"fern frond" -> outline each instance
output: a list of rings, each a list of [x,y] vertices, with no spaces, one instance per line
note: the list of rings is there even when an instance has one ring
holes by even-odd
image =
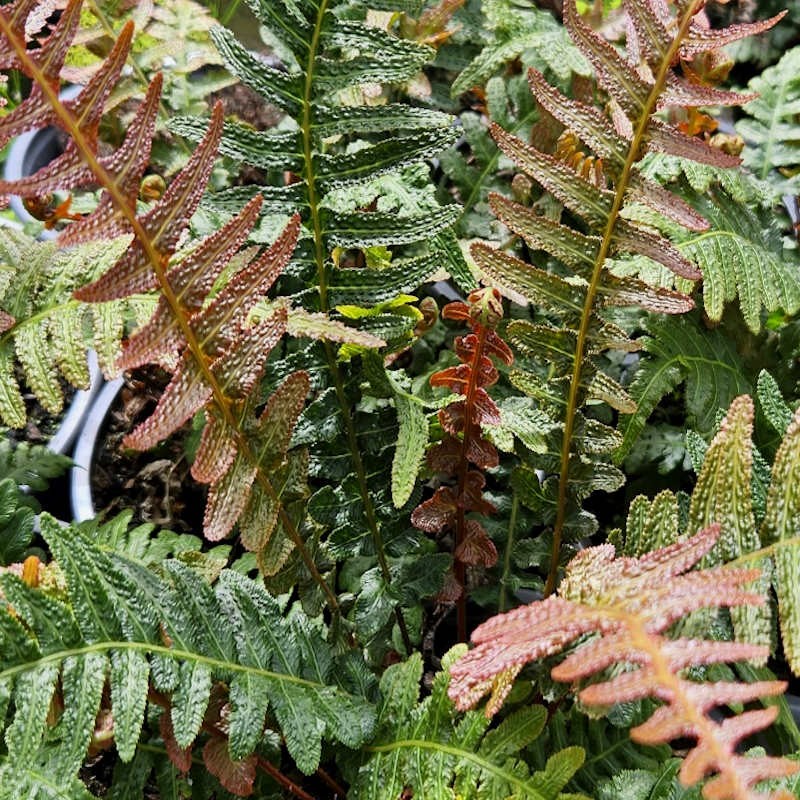
[[[144,163],[134,146],[141,136],[149,140],[159,84],[158,78],[150,87],[146,103],[138,116],[139,123],[121,149],[102,163],[73,114],[60,102],[43,69],[27,53],[4,17],[0,17],[0,29],[9,39],[10,46],[41,89],[51,111],[73,139],[76,148],[108,195],[108,204],[95,224],[120,223],[126,232],[134,232],[134,239],[112,269],[74,294],[94,302],[126,297],[132,292],[159,286],[179,328],[183,340],[163,343],[167,349],[156,357],[169,361],[177,356],[173,348],[185,345],[175,376],[153,417],[136,432],[133,442],[157,441],[211,400],[210,413],[216,412],[222,420],[227,450],[245,456],[253,476],[237,487],[236,501],[221,527],[208,528],[217,538],[227,533],[245,507],[253,479],[279,508],[278,516],[291,545],[297,548],[306,568],[325,593],[332,608],[338,607],[336,597],[320,574],[298,530],[298,520],[289,517],[264,465],[259,463],[248,438],[256,406],[244,400],[263,371],[265,359],[285,330],[286,308],[280,308],[272,318],[249,328],[243,318],[269,287],[290,253],[279,255],[281,247],[236,275],[232,283],[244,296],[239,308],[234,293],[224,291],[199,313],[183,307],[169,279],[181,276],[180,264],[171,275],[170,260],[203,193],[214,162],[223,122],[220,104],[215,107],[209,132],[158,202],[138,218],[131,193],[132,180]],[[212,258],[220,240],[199,249],[185,263],[187,270],[213,268],[203,257]],[[282,241],[290,252],[298,234],[296,220]],[[270,454],[270,464],[283,461],[286,452]],[[204,286],[201,279],[192,289]],[[111,321],[97,313],[96,319]],[[142,352],[152,355],[144,345]]]
[[[537,103],[591,149],[593,157],[580,163],[595,164],[602,158],[603,179],[597,182],[594,170],[579,172],[557,151],[553,156],[512,136],[495,123],[491,131],[501,150],[583,224],[579,226],[543,219],[521,204],[494,198],[493,209],[503,223],[535,249],[547,251],[561,263],[563,276],[547,273],[509,255],[478,245],[472,251],[487,279],[557,313],[561,331],[546,332],[553,346],[545,348],[549,386],[562,428],[558,482],[544,484],[554,509],[552,562],[545,593],[555,589],[561,543],[564,536],[578,535],[582,525],[579,502],[572,486],[581,487],[582,462],[575,457],[576,433],[582,428],[582,408],[589,399],[598,398],[629,415],[635,406],[602,370],[597,355],[625,340],[618,335],[613,345],[603,330],[602,308],[615,305],[634,305],[668,314],[681,314],[694,304],[686,295],[617,280],[609,271],[610,259],[627,253],[654,260],[682,278],[700,278],[698,268],[663,236],[640,224],[627,212],[635,202],[694,230],[706,230],[709,223],[684,200],[646,178],[640,164],[647,150],[673,152],[720,167],[737,161],[689,138],[654,114],[665,105],[741,104],[752,98],[694,84],[684,77],[677,63],[682,57],[690,59],[715,43],[748,34],[750,28],[699,32],[695,6],[680,5],[676,19],[668,18],[655,2],[632,3],[625,7],[636,36],[630,39],[636,50],[627,60],[610,44],[592,31],[572,1],[565,3],[565,26],[577,47],[594,68],[597,80],[614,102],[611,116],[562,95],[534,69],[527,74]],[[545,332],[517,324],[511,341],[521,346],[535,334],[536,346],[526,348],[533,357]],[[640,57],[647,65],[647,72],[631,67]],[[756,25],[753,32],[775,24],[775,19]]]
[[[501,296],[494,288],[471,292],[467,303],[455,302],[448,304],[442,311],[442,317],[467,323],[472,332],[455,340],[455,349],[461,363],[436,372],[430,378],[431,386],[442,387],[463,398],[450,403],[439,411],[439,421],[444,433],[443,438],[428,451],[428,463],[432,471],[456,477],[456,486],[440,486],[432,496],[414,509],[410,519],[415,526],[429,533],[438,533],[451,528],[454,532],[454,587],[449,588],[449,599],[456,595],[458,600],[459,636],[466,639],[466,565],[492,567],[498,558],[496,548],[479,519],[465,516],[470,512],[482,515],[494,512],[494,506],[483,497],[485,481],[484,471],[499,464],[498,449],[483,435],[482,426],[500,424],[500,410],[486,390],[497,382],[499,375],[492,358],[510,366],[514,357],[509,347],[496,332],[503,315]]]
[[[420,701],[419,690],[423,664],[419,654],[386,670],[380,684],[383,700],[378,712],[378,726],[373,741],[362,749],[362,758],[348,769],[352,772],[349,796],[356,800],[388,800],[402,796],[403,791],[440,797],[456,796],[469,800],[487,796],[500,797],[512,796],[527,800],[554,800],[563,796],[562,789],[584,761],[581,747],[568,747],[552,753],[543,771],[532,772],[521,756],[521,751],[537,739],[545,726],[546,710],[540,706],[522,709],[512,714],[491,731],[487,719],[475,711],[458,718],[447,695],[449,680],[448,668],[464,650],[457,646],[443,659],[442,670],[435,676],[430,696]]]
[[[748,88],[758,94],[758,98],[747,104],[743,109],[747,115],[737,122],[736,130],[746,140],[742,160],[760,179],[769,181],[777,195],[795,194],[797,190],[796,172],[800,162],[800,127],[797,123],[797,115],[800,110],[800,48],[795,47],[784,54],[777,64],[765,70],[750,82]]]
[[[73,300],[71,296],[74,290],[103,273],[123,251],[124,242],[119,240],[101,245],[95,243],[68,250],[61,249],[52,243],[36,241],[25,234],[6,228],[0,232],[0,270],[5,278],[0,283],[0,306],[9,317],[10,323],[0,335],[0,383],[4,384],[0,398],[0,418],[11,427],[24,427],[26,414],[17,378],[17,369],[44,409],[57,414],[63,407],[62,380],[78,388],[88,388],[89,380],[86,351],[94,346],[107,375],[117,371],[114,362],[120,350],[125,327],[136,323],[150,304],[142,298],[127,298],[104,305],[104,312],[117,322],[107,327],[91,306]]]
[[[460,74],[451,86],[451,94],[455,96],[477,86],[481,86],[502,66],[526,52],[531,52],[542,67],[547,66],[562,80],[566,80],[574,73],[585,76],[590,75],[590,67],[585,57],[548,11],[532,7],[522,7],[509,2],[498,2],[487,6],[487,23],[490,39],[475,58]]]
[[[234,761],[249,758],[271,726],[280,730],[293,761],[308,775],[318,767],[322,740],[358,747],[368,738],[376,721],[372,705],[349,688],[347,659],[337,664],[325,646],[325,632],[296,608],[287,618],[278,602],[258,584],[234,572],[224,571],[214,587],[179,561],[167,561],[161,578],[134,561],[101,550],[73,527],[63,528],[44,515],[41,528],[67,584],[64,598],[33,588],[9,572],[0,576],[2,590],[0,678],[3,699],[13,698],[14,711],[4,723],[8,750],[0,759],[3,796],[43,796],[49,783],[73,781],[90,742],[106,679],[110,682],[110,709],[114,719],[114,736],[121,759],[130,761],[142,734],[147,700],[167,696],[169,708],[162,713],[162,732],[169,732],[179,748],[190,748],[200,733],[211,698],[217,704],[222,690],[228,710],[228,741],[223,740],[224,752]],[[55,693],[64,709],[57,726],[48,732],[45,720]]]
[[[728,682],[700,683],[680,676],[685,668],[760,657],[765,650],[755,645],[717,641],[670,639],[665,634],[672,625],[690,613],[704,608],[758,605],[764,600],[743,588],[758,576],[758,570],[711,569],[688,572],[716,543],[721,531],[716,524],[686,540],[638,558],[614,558],[614,548],[608,544],[582,551],[571,561],[557,595],[497,617],[478,627],[472,635],[477,647],[452,666],[449,694],[459,709],[472,708],[486,693],[491,693],[486,715],[496,712],[524,663],[558,653],[585,633],[601,634],[580,645],[552,670],[553,679],[572,683],[598,674],[602,678],[579,692],[580,699],[588,705],[607,705],[650,697],[664,702],[647,721],[631,730],[635,742],[656,745],[683,736],[697,740],[681,764],[680,778],[684,785],[694,785],[711,772],[714,776],[702,788],[705,798],[751,798],[758,781],[795,774],[799,765],[783,758],[739,756],[737,746],[744,738],[772,723],[778,710],[772,706],[716,721],[708,713],[719,705],[749,701],[783,692],[785,684],[776,680],[749,684]],[[608,666],[624,662],[636,667],[609,678],[601,675]]]
[[[227,66],[240,79],[287,114],[293,122],[280,131],[254,131],[228,125],[222,132],[221,149],[246,162],[285,166],[294,171],[290,191],[273,189],[266,192],[271,211],[300,215],[305,229],[288,269],[295,285],[305,286],[297,301],[310,313],[321,312],[386,342],[391,349],[402,349],[412,342],[416,315],[386,307],[444,270],[469,284],[473,281],[452,230],[460,212],[456,206],[440,206],[425,161],[454,143],[458,135],[450,116],[430,110],[407,109],[395,101],[396,86],[412,79],[436,54],[432,48],[401,38],[371,22],[366,2],[346,5],[334,2],[249,3],[254,14],[279,42],[286,72],[266,65],[239,44],[232,33],[219,29],[213,35]],[[341,428],[338,440],[320,435],[323,429],[309,430],[303,440],[318,452],[310,463],[311,474],[327,482],[339,480],[337,486],[323,487],[320,501],[310,505],[329,521],[338,519],[329,535],[332,552],[365,548],[381,569],[381,585],[388,585],[394,568],[387,555],[386,540],[407,525],[407,518],[377,486],[390,488],[392,459],[387,450],[397,439],[397,422],[357,417],[364,381],[355,355],[364,352],[348,344],[338,352],[333,338],[317,348],[303,370],[320,374],[318,403]],[[329,515],[319,510],[327,505],[330,491],[337,497],[352,492],[344,506],[359,516],[358,533],[343,530],[345,515]],[[388,104],[367,104],[360,88],[366,82],[380,85]],[[196,140],[198,123],[181,119],[178,129]],[[407,650],[411,642],[400,610],[394,615]],[[361,542],[361,532],[367,533],[372,543]],[[337,354],[351,360],[340,364]]]
[[[719,331],[705,329],[693,315],[685,318],[649,318],[645,324],[648,335],[643,338],[643,353],[633,380],[628,390],[636,405],[635,412],[620,417],[618,428],[623,437],[622,443],[614,454],[615,462],[620,463],[628,454],[644,428],[647,420],[660,401],[680,386],[685,383],[685,410],[691,427],[705,435],[711,432],[719,412],[727,408],[734,397],[751,391],[751,386],[740,357],[728,339]]]

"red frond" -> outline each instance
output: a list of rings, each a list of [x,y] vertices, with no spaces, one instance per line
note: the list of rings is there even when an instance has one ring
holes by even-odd
[[[170,435],[195,414],[211,397],[212,389],[206,381],[200,369],[188,351],[182,358],[170,382],[164,391],[152,415],[124,438],[123,446],[141,450],[149,449]]]
[[[79,24],[82,0],[70,0],[50,36],[34,51],[26,51],[23,21],[20,26],[22,14],[26,17],[31,4],[23,3],[12,7],[9,16],[2,14],[0,25],[2,32],[0,39],[0,69],[16,68],[33,78],[20,53],[24,52],[42,74],[42,78],[55,92],[59,88],[60,74],[68,48],[72,43]],[[59,123],[55,113],[49,104],[39,83],[34,81],[30,94],[24,101],[0,120],[0,146],[10,139],[26,131]]]
[[[427,459],[428,465],[432,471],[448,474],[454,474],[461,458],[461,444],[456,438],[448,437],[430,448],[427,455]]]
[[[457,505],[456,497],[451,487],[440,487],[431,498],[422,503],[413,510],[411,517],[412,524],[419,529],[429,533],[438,533],[453,523],[456,517]]]
[[[206,413],[206,422],[191,469],[191,473],[194,479],[202,483],[214,483],[221,479],[232,463],[237,453],[237,447],[226,424],[214,411],[209,409]]]
[[[488,356],[493,356],[508,366],[513,365],[514,357],[510,347],[500,337],[495,331],[489,331],[485,337],[484,346],[484,353]]]
[[[720,49],[724,46],[748,37],[762,33],[770,29],[786,16],[788,11],[784,10],[771,18],[750,23],[738,24],[721,29],[710,29],[693,22],[689,30],[689,35],[681,42],[681,57],[687,59],[704,52]]]
[[[442,310],[441,315],[444,318],[458,321],[469,322],[471,321],[469,310],[469,306],[465,303],[460,301],[456,301],[446,304]]]
[[[280,463],[284,458],[288,449],[293,431],[304,406],[306,398],[310,390],[310,377],[306,371],[296,371],[288,376],[272,394],[258,421],[257,434],[258,460],[260,464],[273,463]]]
[[[240,213],[214,234],[206,238],[187,257],[168,270],[167,277],[177,300],[190,318],[199,311],[219,274],[246,239],[256,222],[262,201],[261,196],[256,196],[244,207]],[[166,298],[162,296],[152,318],[131,338],[118,362],[119,369],[129,369],[158,359],[162,353],[173,353],[185,344],[178,322]]]
[[[118,80],[130,49],[133,32],[133,23],[129,22],[123,28],[114,46],[98,71],[74,100],[64,101],[64,107],[72,113],[84,138],[94,151],[97,146],[99,125],[106,100]],[[71,139],[60,156],[32,175],[13,181],[0,181],[0,194],[42,195],[59,189],[63,190],[94,183],[95,177],[90,168],[85,165],[79,150]]]
[[[203,762],[210,773],[216,777],[227,791],[237,796],[244,797],[252,794],[257,768],[258,757],[255,753],[240,761],[233,761],[230,756],[228,739],[222,736],[212,736],[205,745],[203,749]]]
[[[162,259],[166,261],[171,255],[191,215],[195,210],[203,194],[214,163],[217,147],[222,130],[223,114],[221,103],[217,103],[214,108],[208,132],[193,153],[186,165],[172,182],[163,196],[150,211],[140,218],[140,223],[150,243]],[[87,302],[97,302],[123,298],[155,287],[157,281],[145,246],[136,237],[126,252],[112,268],[96,281],[76,291],[75,298]]]
[[[435,388],[443,387],[453,393],[466,394],[466,389],[471,379],[472,371],[470,365],[462,363],[439,371],[433,374],[430,378],[430,385]]]
[[[263,298],[292,256],[300,230],[300,217],[295,214],[270,248],[250,265],[238,272],[198,316],[193,326],[207,354],[213,357],[228,348],[234,339],[241,334],[245,320],[256,302]]]
[[[682,764],[681,779],[688,786],[714,774],[703,790],[704,798],[747,800],[753,797],[752,788],[761,780],[793,774],[800,765],[783,759],[739,756],[737,750],[744,739],[768,726],[776,718],[777,706],[748,712],[719,721],[711,716],[716,708],[745,703],[784,692],[785,683],[779,681],[702,683],[682,676],[684,668],[763,656],[763,648],[741,643],[666,638],[676,619],[700,608],[759,602],[740,588],[753,579],[753,571],[717,569],[688,572],[715,545],[721,531],[714,525],[691,538],[638,558],[615,558],[610,544],[583,550],[570,563],[558,594],[492,619],[477,628],[472,637],[477,646],[452,666],[449,694],[459,709],[472,708],[487,692],[491,694],[486,714],[494,713],[510,689],[509,682],[525,664],[562,651],[586,633],[597,633],[552,670],[554,680],[574,682],[601,675],[601,679],[578,692],[584,704],[605,706],[650,697],[665,703],[644,723],[631,731],[632,738],[645,744],[658,744],[685,737],[697,740]],[[627,670],[606,679],[603,671],[616,664],[627,665]]]
[[[466,441],[465,456],[472,464],[481,469],[490,469],[499,465],[499,458],[497,450],[494,445],[482,437],[478,436],[472,436]]]
[[[458,546],[454,552],[454,557],[461,562],[469,566],[480,566],[491,567],[497,562],[498,554],[495,546],[480,523],[472,518],[465,521],[466,535],[464,539]]]
[[[457,401],[450,404],[438,412],[438,419],[444,431],[451,436],[456,437],[464,430],[464,423],[466,416],[466,406],[465,401]]]
[[[100,159],[100,164],[113,179],[126,200],[128,209],[135,209],[142,175],[149,161],[152,141],[154,134],[163,80],[161,73],[157,73],[151,81],[146,94],[129,126],[121,146],[109,156]],[[107,191],[103,191],[97,206],[90,215],[69,225],[59,236],[59,244],[66,246],[93,239],[104,239],[130,233],[131,227],[123,209],[117,207]]]
[[[499,425],[501,420],[499,408],[483,388],[479,388],[475,390],[473,398],[473,422],[480,425]]]

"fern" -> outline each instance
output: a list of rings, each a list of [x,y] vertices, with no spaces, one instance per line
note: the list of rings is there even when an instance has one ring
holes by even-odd
[[[761,179],[770,181],[776,195],[797,194],[797,172],[800,167],[800,128],[797,122],[797,116],[800,111],[800,48],[796,47],[786,52],[777,64],[765,70],[750,82],[748,88],[760,96],[744,107],[747,116],[737,122],[737,132],[745,139],[746,145],[743,154],[744,163]]]
[[[589,718],[575,707],[566,712],[560,709],[551,715],[547,725],[538,739],[528,747],[535,753],[532,763],[544,765],[552,752],[568,743],[583,748],[586,760],[565,788],[582,792],[589,796],[598,796],[609,779],[626,770],[635,770],[652,774],[657,773],[667,764],[672,767],[675,761],[670,758],[670,749],[667,745],[643,746],[630,740],[629,728],[643,722],[650,709],[640,707],[645,704],[632,703],[615,707],[607,717]]]
[[[797,276],[798,259],[794,250],[783,241],[781,227],[774,212],[774,198],[764,195],[763,186],[747,179],[740,171],[735,184],[717,178],[712,171],[709,176],[691,175],[692,190],[683,189],[682,196],[711,223],[712,229],[703,232],[689,233],[667,222],[651,211],[634,212],[641,221],[669,233],[678,250],[700,269],[703,275],[703,307],[709,318],[718,322],[722,317],[725,304],[737,299],[747,327],[756,334],[762,328],[763,310],[771,312],[780,310],[793,315],[800,307],[800,280]]]
[[[163,579],[133,561],[99,549],[74,528],[63,528],[44,515],[41,529],[66,580],[66,598],[32,588],[9,572],[0,577],[4,600],[0,670],[7,751],[0,759],[1,797],[47,797],[50,785],[69,785],[71,796],[86,796],[76,776],[90,742],[107,678],[110,684],[110,707],[114,720],[114,739],[121,761],[132,760],[142,731],[150,688],[170,698],[160,729],[175,758],[195,743],[212,699],[216,705],[223,690],[228,710],[227,741],[219,752],[205,744],[204,759],[249,760],[264,736],[266,721],[279,727],[293,761],[307,774],[318,768],[322,739],[356,747],[364,743],[375,723],[374,710],[356,689],[354,668],[346,657],[337,664],[325,647],[325,632],[296,609],[285,617],[279,604],[255,582],[226,570],[213,588],[180,561],[165,561]],[[56,692],[64,709],[56,726],[46,732],[45,718]],[[9,701],[14,711],[5,719]]]
[[[130,45],[131,27],[128,23],[114,48],[116,61],[109,59],[70,107],[60,104],[40,65],[26,52],[18,30],[19,19],[0,16],[0,24],[14,61],[33,77],[51,105],[46,118],[55,117],[72,136],[72,154],[77,161],[61,162],[41,178],[55,185],[64,171],[75,180],[85,181],[89,172],[105,189],[96,211],[66,231],[68,241],[111,232],[135,233],[135,238],[111,270],[76,292],[78,299],[107,302],[160,286],[164,296],[151,321],[122,359],[125,365],[163,359],[176,373],[153,417],[130,436],[130,443],[145,447],[161,439],[213,399],[209,413],[219,416],[208,428],[194,472],[212,485],[205,521],[206,533],[216,539],[226,535],[243,512],[250,517],[253,534],[244,536],[249,547],[261,553],[266,563],[282,562],[292,547],[298,548],[304,564],[335,610],[337,599],[320,574],[297,528],[301,520],[289,516],[288,503],[304,496],[303,455],[285,459],[292,424],[305,396],[302,374],[289,379],[279,396],[288,398],[287,410],[280,403],[256,420],[254,403],[243,402],[263,370],[263,359],[286,330],[287,308],[280,307],[272,318],[248,329],[245,316],[274,280],[291,253],[297,234],[296,220],[266,256],[244,269],[206,309],[200,309],[217,274],[251,229],[258,207],[257,199],[217,235],[209,237],[176,266],[169,263],[190,215],[196,209],[212,168],[222,126],[221,108],[217,105],[209,133],[158,202],[137,218],[134,199],[147,156],[162,79],[155,77],[124,142],[116,151],[100,159],[94,154],[96,123],[72,112],[91,101],[91,108],[105,96],[101,89]],[[285,467],[277,476],[284,485],[277,491],[265,470],[265,461]],[[272,537],[273,550],[265,554],[269,538],[278,520],[285,535]],[[23,124],[15,115],[25,104],[3,119],[12,128]],[[57,49],[46,66],[53,70],[63,56]],[[41,97],[32,96],[25,103],[32,104],[36,118]],[[22,21],[29,8],[14,9]],[[287,496],[284,504],[279,500],[284,489]],[[243,303],[233,302],[241,291]],[[250,491],[255,481],[260,490]],[[66,13],[58,26],[70,18]]]
[[[663,702],[648,720],[630,731],[635,742],[658,745],[680,736],[697,740],[681,764],[680,778],[683,785],[693,785],[710,773],[715,775],[704,785],[704,797],[752,798],[751,789],[758,781],[794,774],[799,765],[785,759],[738,755],[736,748],[742,739],[772,723],[778,707],[749,711],[718,722],[707,714],[714,707],[782,693],[786,684],[774,680],[747,684],[721,681],[705,684],[681,677],[681,671],[689,667],[760,657],[765,650],[755,645],[704,640],[669,639],[664,633],[689,612],[708,607],[756,606],[762,599],[743,588],[758,576],[758,570],[721,569],[686,572],[717,543],[721,529],[715,524],[688,540],[650,553],[640,559],[614,558],[613,546],[604,545],[582,551],[571,563],[557,595],[497,617],[477,628],[472,637],[477,646],[452,666],[449,693],[459,709],[468,709],[487,693],[491,693],[486,715],[496,712],[524,663],[559,652],[587,632],[601,634],[579,646],[551,671],[554,679],[572,683],[598,674],[600,680],[582,689],[578,696],[586,705],[605,706],[654,696]],[[608,667],[623,662],[635,667],[610,677],[602,672]],[[774,797],[789,797],[787,792],[775,792]]]
[[[259,188],[271,214],[299,214],[305,227],[280,293],[301,288],[297,302],[311,312],[330,313],[398,349],[411,343],[416,316],[386,306],[444,270],[468,285],[473,282],[451,229],[460,209],[437,204],[424,162],[453,143],[458,136],[448,115],[395,102],[391,87],[409,80],[436,54],[432,48],[399,38],[366,21],[366,4],[251,2],[250,8],[279,44],[286,72],[266,66],[229,32],[219,29],[213,35],[226,65],[240,79],[288,115],[281,131],[256,131],[226,122],[221,139],[221,153],[265,169],[290,170],[298,179],[288,186]],[[391,487],[389,448],[397,441],[397,429],[388,437],[382,420],[357,415],[364,379],[352,348],[345,350],[349,364],[339,364],[337,349],[327,342],[299,359],[304,370],[320,376],[317,414],[336,420],[342,435],[326,439],[311,437],[304,442],[325,453],[325,469],[311,461],[310,475],[325,482],[341,479],[337,486],[324,486],[308,505],[314,520],[333,528],[328,539],[334,559],[346,554],[341,539],[347,537],[347,554],[374,557],[384,585],[392,583],[388,541],[408,525],[389,493],[372,491],[373,486]],[[389,103],[368,105],[358,93],[364,84],[381,84]],[[196,139],[203,124],[188,119],[175,121],[172,130]],[[329,507],[331,494],[346,495],[347,514],[327,515],[320,508]],[[399,607],[394,615],[407,651],[411,640]],[[235,190],[208,198],[214,205],[241,197],[243,192]],[[353,527],[369,539],[356,544]],[[401,415],[409,407],[400,400],[395,407]]]
[[[135,297],[98,306],[91,306],[72,299],[72,292],[84,283],[97,277],[113,263],[123,250],[124,242],[85,245],[71,250],[60,249],[53,243],[39,242],[20,232],[4,228],[0,234],[0,307],[7,316],[6,328],[0,335],[0,415],[9,427],[21,427],[25,425],[26,412],[17,377],[18,370],[43,408],[57,414],[63,407],[62,379],[77,388],[88,388],[90,378],[86,354],[87,348],[95,348],[102,368],[108,375],[116,372],[115,364],[127,328],[145,319],[152,309],[152,303],[145,297]]]
[[[477,85],[481,86],[502,66],[525,53],[531,56],[524,60],[541,71],[546,67],[553,71],[562,81],[569,79],[572,73],[587,76],[592,72],[588,61],[549,12],[533,7],[523,8],[506,0],[497,0],[483,4],[490,36],[489,42],[483,47],[480,53],[460,74],[452,86],[451,91],[455,96]]]
[[[752,390],[743,364],[732,343],[719,331],[704,329],[694,314],[678,318],[649,318],[645,324],[648,335],[642,340],[644,350],[632,383],[626,388],[637,405],[634,413],[620,416],[618,428],[623,441],[613,455],[618,464],[626,457],[644,429],[648,418],[662,399],[683,385],[687,424],[704,435],[712,430],[719,412],[727,408],[734,397]]]
[[[454,301],[443,308],[442,317],[466,322],[473,332],[457,339],[454,345],[461,364],[434,373],[429,380],[432,386],[444,387],[464,398],[449,404],[439,412],[439,420],[444,433],[442,440],[428,451],[428,464],[434,471],[456,476],[456,487],[440,486],[433,496],[419,505],[410,517],[415,526],[429,533],[440,533],[448,528],[454,531],[454,553],[455,567],[452,579],[456,586],[445,588],[447,593],[458,598],[458,629],[460,638],[466,639],[466,565],[492,567],[497,560],[496,548],[480,521],[467,515],[470,511],[484,516],[496,509],[482,496],[486,478],[481,471],[499,465],[499,455],[494,445],[483,436],[482,426],[500,423],[500,411],[486,390],[497,382],[499,376],[490,356],[508,365],[513,362],[513,353],[495,331],[503,315],[500,293],[493,289],[472,291],[467,304]]]
[[[723,524],[723,535],[717,548],[710,557],[726,563],[744,561],[756,563],[763,570],[763,579],[753,588],[767,599],[772,585],[778,600],[777,612],[784,652],[793,673],[800,669],[799,639],[794,605],[800,561],[798,546],[798,480],[797,461],[800,456],[800,415],[794,413],[775,455],[772,469],[759,467],[760,456],[752,445],[754,407],[751,398],[743,396],[733,402],[723,423],[704,455],[689,511],[688,531],[694,530],[715,521]],[[733,619],[736,636],[770,646],[772,635],[771,613],[768,606],[763,614],[749,612]],[[756,490],[766,494],[761,503],[757,503]]]
[[[381,679],[382,703],[379,708],[376,735],[372,742],[364,747],[360,760],[346,766],[351,776],[349,796],[353,800],[389,800],[409,793],[420,796],[475,798],[489,796],[505,797],[512,796],[528,800],[562,797],[561,790],[583,761],[581,747],[567,747],[551,754],[543,770],[532,773],[520,755],[522,750],[536,740],[545,725],[547,711],[541,706],[523,709],[510,715],[491,731],[488,720],[474,711],[458,718],[447,695],[449,681],[448,668],[464,650],[457,646],[444,658],[441,671],[435,676],[429,697],[419,700],[419,687],[422,671],[422,660],[417,653],[404,663],[389,667]]]
[[[683,4],[670,24],[653,2],[634,3],[627,7],[637,49],[629,54],[630,59],[644,58],[651,74],[644,78],[611,46],[591,31],[571,1],[565,4],[565,23],[577,46],[594,67],[598,81],[614,103],[614,123],[597,109],[567,99],[534,70],[529,71],[530,85],[539,103],[592,151],[588,157],[580,151],[571,154],[569,163],[545,154],[493,126],[492,131],[501,149],[583,223],[587,232],[539,216],[523,205],[495,196],[491,205],[502,221],[525,240],[530,248],[550,252],[574,278],[569,281],[480,244],[473,247],[473,256],[490,281],[558,314],[560,328],[518,322],[508,328],[512,341],[526,355],[548,361],[548,386],[544,388],[542,377],[533,373],[517,378],[517,385],[535,394],[550,396],[563,429],[559,449],[558,479],[544,484],[548,504],[554,505],[552,561],[545,592],[554,590],[563,535],[579,536],[583,525],[579,498],[596,488],[616,488],[620,482],[594,457],[582,455],[576,432],[584,427],[582,408],[589,399],[601,399],[618,411],[632,414],[634,402],[602,369],[597,355],[610,347],[629,349],[636,347],[603,321],[602,308],[615,305],[637,305],[656,312],[678,314],[693,307],[691,298],[629,278],[617,280],[608,270],[608,259],[618,253],[635,253],[654,260],[683,278],[699,278],[697,268],[668,241],[630,219],[623,213],[633,201],[645,203],[658,213],[698,231],[709,226],[688,204],[643,177],[638,164],[647,149],[660,150],[718,166],[735,165],[736,160],[687,137],[653,115],[661,106],[738,103],[750,99],[689,83],[674,67],[680,58],[689,60],[700,53],[771,26],[776,20],[716,32],[702,31],[693,20],[695,7]],[[584,474],[593,471],[608,477],[586,481]]]

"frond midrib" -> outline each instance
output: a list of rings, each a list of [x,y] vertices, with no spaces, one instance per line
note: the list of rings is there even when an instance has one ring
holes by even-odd
[[[554,525],[551,564],[544,592],[545,597],[555,591],[566,512],[570,457],[584,361],[586,354],[588,335],[603,268],[611,248],[615,230],[633,172],[634,167],[640,155],[651,116],[655,112],[659,98],[666,85],[667,77],[694,15],[693,6],[689,4],[669,48],[663,57],[649,95],[635,128],[624,164],[615,186],[614,198],[586,291],[586,295],[577,337],[571,380],[564,420],[557,502],[556,519]]]

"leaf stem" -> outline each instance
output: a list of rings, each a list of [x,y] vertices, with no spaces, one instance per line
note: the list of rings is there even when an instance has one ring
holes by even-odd
[[[258,767],[271,777],[292,795],[302,800],[316,800],[313,796],[308,793],[265,758],[258,756]]]
[[[466,536],[466,512],[462,500],[466,493],[469,470],[469,461],[467,456],[471,437],[476,426],[473,420],[476,394],[479,387],[479,379],[484,347],[488,329],[484,324],[476,326],[477,342],[470,365],[469,378],[464,404],[464,424],[458,470],[458,488],[454,552],[458,551]],[[466,611],[467,593],[465,564],[455,556],[454,561],[454,575],[462,590],[457,602],[457,633],[459,642],[467,642],[467,624]],[[481,430],[478,425],[478,436]]]
[[[313,158],[312,96],[314,77],[323,20],[328,8],[328,0],[321,0],[309,49],[305,72],[301,125],[303,146],[304,172],[308,195],[308,204],[314,244],[320,307],[321,312],[328,312],[330,308],[328,295],[329,271],[327,256],[324,246],[324,232],[316,186],[316,177]],[[344,424],[349,448],[367,525],[372,537],[380,570],[387,587],[391,584],[391,573],[386,556],[384,543],[367,480],[356,431],[345,389],[344,381],[331,344],[325,340],[324,350]],[[413,649],[399,603],[394,608],[395,616],[407,653],[411,653]]]
[[[640,157],[650,119],[657,107],[658,100],[665,86],[667,78],[696,10],[697,3],[687,3],[683,18],[669,48],[663,57],[649,94],[636,125],[622,170],[615,183],[614,197],[588,285],[577,336],[572,373],[565,414],[561,453],[556,516],[553,529],[553,539],[550,567],[544,590],[544,597],[550,596],[556,587],[566,513],[572,443],[578,406],[583,368],[594,304],[599,288],[602,271],[612,245],[615,228],[627,193],[635,164]]]
[[[506,545],[504,555],[503,569],[500,580],[500,591],[498,603],[498,611],[503,613],[506,609],[507,599],[507,584],[511,561],[511,555],[514,544],[514,538],[519,506],[519,500],[518,493],[514,491],[512,497],[512,505],[510,515]]]

